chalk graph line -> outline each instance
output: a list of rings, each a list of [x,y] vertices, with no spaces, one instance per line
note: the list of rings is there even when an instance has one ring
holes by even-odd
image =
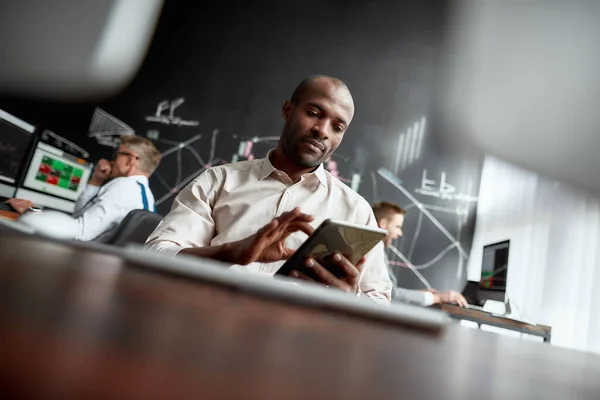
[[[433,289],[431,285],[428,281],[418,270],[398,249],[392,245],[391,244],[388,248],[402,260],[405,264],[417,277],[427,288],[428,289]]]
[[[170,187],[161,177],[159,180],[164,187],[169,191],[156,201],[157,206],[161,204],[177,193],[191,181],[200,174],[213,165],[221,160],[215,158],[215,154],[216,140],[220,130],[216,129],[212,131],[210,154],[209,162],[205,162],[196,150],[191,145],[203,137],[201,134],[197,134],[183,142],[176,142],[165,139],[159,139],[160,142],[172,145],[173,146],[161,153],[163,159],[168,156],[174,153],[176,154],[177,167],[176,184]],[[201,167],[182,179],[183,170],[182,149],[189,151],[194,157]]]
[[[468,207],[463,208],[457,207],[454,209],[421,203],[423,207],[431,210],[453,214],[458,216],[457,223],[457,230],[456,241],[460,243],[463,223],[468,219],[469,211]],[[461,278],[464,268],[464,263],[465,259],[460,252],[458,255],[457,280]],[[408,258],[411,259],[413,252],[413,248],[420,234],[420,224],[418,224],[412,239],[410,252]],[[412,209],[418,207],[414,203],[406,206],[405,209],[407,212]],[[443,252],[444,255],[450,250],[455,247],[452,243]],[[443,257],[439,255],[433,258],[436,259],[436,263]],[[422,221],[422,214],[420,211],[419,216],[419,221]],[[421,268],[424,264],[415,267]],[[434,262],[427,266],[432,266],[435,262]]]
[[[409,259],[412,259],[414,251],[421,228],[423,219],[423,213],[419,212],[418,220],[416,229],[414,234],[412,240],[409,251],[408,256]]]
[[[372,183],[373,197],[374,199],[378,199],[377,192],[377,182],[376,175],[374,171],[371,171],[370,176],[371,174]]]

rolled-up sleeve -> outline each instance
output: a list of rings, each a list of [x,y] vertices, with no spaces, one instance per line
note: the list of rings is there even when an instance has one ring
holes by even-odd
[[[209,245],[215,230],[215,224],[212,214],[212,208],[224,179],[222,173],[212,168],[205,171],[183,189],[174,200],[171,210],[162,220],[146,242],[146,248],[160,252],[166,255],[175,256],[182,248],[205,247]]]
[[[417,290],[407,289],[399,287],[395,287],[393,290],[393,301],[403,303],[410,303],[423,306],[431,306],[434,302],[434,297],[432,293]]]

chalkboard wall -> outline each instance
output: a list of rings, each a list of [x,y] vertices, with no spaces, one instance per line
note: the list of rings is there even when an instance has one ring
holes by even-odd
[[[296,3],[276,1],[250,2],[221,2],[209,5],[180,1],[166,2],[152,44],[139,74],[123,92],[112,98],[86,103],[69,104],[17,99],[1,99],[0,107],[32,123],[54,131],[89,151],[93,158],[108,157],[113,149],[99,143],[110,144],[110,124],[106,116],[96,113],[90,138],[90,127],[96,107],[123,122],[137,133],[154,139],[165,157],[157,172],[150,180],[161,214],[167,213],[176,191],[208,166],[248,157],[262,157],[274,146],[282,128],[281,107],[299,81],[312,74],[331,74],[346,81],[355,98],[356,114],[342,144],[327,167],[370,201],[385,200],[397,202],[408,209],[404,238],[394,245],[408,260],[389,252],[401,282],[407,287],[424,288],[423,283],[405,266],[407,261],[417,266],[425,279],[438,289],[461,289],[466,277],[466,260],[471,244],[483,154],[460,140],[450,127],[440,125],[437,100],[443,83],[449,3],[445,1],[415,1],[365,2],[323,1],[315,3]]]

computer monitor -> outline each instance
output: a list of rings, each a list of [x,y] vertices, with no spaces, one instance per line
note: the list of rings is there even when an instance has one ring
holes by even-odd
[[[506,240],[484,246],[483,251],[483,256],[480,281],[479,284],[479,295],[481,300],[487,299],[501,301],[505,300],[509,254],[510,241]]]
[[[13,197],[23,170],[23,165],[34,138],[33,134],[35,130],[34,126],[0,109],[0,197],[8,198]]]
[[[69,212],[73,211],[76,200],[83,191],[92,172],[93,165],[62,150],[43,142],[39,141],[34,151],[21,187],[17,191],[16,197],[31,200],[34,204]]]

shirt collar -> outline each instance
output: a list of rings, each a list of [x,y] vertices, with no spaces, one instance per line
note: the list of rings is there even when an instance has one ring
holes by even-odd
[[[135,178],[135,180],[141,183],[143,183],[148,184],[149,180],[147,176],[143,175],[133,175],[132,178]]]
[[[122,181],[125,180],[133,180],[137,182],[141,183],[149,187],[149,178],[143,175],[131,175],[133,176],[119,177],[111,179],[107,182],[106,182],[100,187],[108,187],[112,186],[116,182]]]
[[[274,172],[278,170],[272,165],[270,161],[270,157],[274,150],[274,148],[268,152],[267,156],[263,159],[261,168],[260,173],[259,180],[261,181],[270,176]],[[317,167],[317,169],[310,173],[315,175],[318,179],[320,183],[323,187],[327,187],[327,181],[326,176],[325,169],[322,163]]]

